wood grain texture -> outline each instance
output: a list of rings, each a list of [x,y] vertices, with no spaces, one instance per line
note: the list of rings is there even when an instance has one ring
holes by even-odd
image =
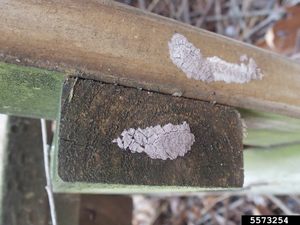
[[[65,83],[63,89],[59,136],[58,161],[58,173],[63,181],[72,182],[79,182],[138,185],[176,186],[211,187],[243,187],[243,166],[242,125],[239,113],[234,109],[201,101],[175,97],[131,88],[97,82],[90,80],[68,78]],[[132,127],[144,129],[151,126],[169,124],[181,124],[185,120],[190,126],[191,131],[195,136],[195,142],[188,153],[173,160],[152,159],[145,153],[132,153],[127,150],[120,149],[116,143],[112,143],[113,139],[117,138],[124,130]],[[73,96],[70,102],[70,92]]]
[[[296,117],[300,118],[300,106],[299,95],[300,79],[299,75],[300,67],[298,63],[254,47],[169,19],[115,2],[103,0],[89,0],[85,1],[73,0],[52,0],[48,1],[16,0],[3,0],[0,4],[0,25],[1,29],[0,42],[0,60],[6,62],[52,70],[74,75],[132,87],[140,87],[163,93],[172,94],[179,91],[184,91],[184,97],[209,101],[216,101],[222,104],[247,108]],[[201,49],[204,57],[216,56],[231,63],[238,63],[239,54],[245,54],[254,59],[264,76],[262,81],[254,81],[244,84],[228,84],[221,82],[206,83],[187,78],[183,72],[173,64],[169,54],[168,43],[176,32],[182,34],[196,47]]]

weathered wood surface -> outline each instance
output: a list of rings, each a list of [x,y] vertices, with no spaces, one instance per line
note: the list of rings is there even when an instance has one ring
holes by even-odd
[[[65,78],[65,75],[61,73],[32,68],[21,66],[12,65],[0,62],[0,113],[17,116],[51,119],[53,120],[57,119],[59,112],[59,104],[62,84]]]
[[[300,144],[300,120],[296,118],[287,117],[285,116],[272,114],[268,113],[260,112],[252,110],[238,109],[241,115],[241,118],[243,118],[247,127],[247,137],[243,139],[243,145],[256,146],[271,147],[278,146]]]
[[[90,80],[68,78],[65,83],[63,89],[59,136],[58,161],[58,173],[63,181],[74,182],[138,185],[175,186],[212,187],[243,187],[243,166],[242,125],[239,114],[236,110],[223,106],[196,100],[174,97],[146,91],[97,82]],[[120,136],[123,130],[131,128],[143,128],[159,125],[171,124],[182,124],[184,120],[190,125],[191,132],[195,135],[195,141],[188,153],[173,160],[152,159],[144,153],[134,153],[120,149],[117,144],[111,141]]]
[[[300,67],[299,63],[236,41],[169,19],[115,2],[103,0],[92,0],[88,1],[70,0],[33,1],[29,0],[3,0],[0,4],[0,25],[1,29],[0,42],[0,61],[52,70],[111,83],[118,83],[125,86],[140,87],[163,93],[171,94],[175,92],[184,91],[184,97],[209,101],[216,101],[223,104],[253,109],[296,117],[300,117],[300,107],[299,94],[300,80],[299,75]],[[244,53],[253,58],[264,74],[263,81],[254,81],[244,84],[228,84],[221,82],[206,83],[187,78],[185,74],[171,62],[169,52],[168,43],[176,32],[182,34],[208,57],[217,56],[229,62],[238,63],[239,54]]]
[[[0,113],[11,115],[39,118],[43,118],[55,120],[59,117],[59,103],[61,94],[61,90],[65,75],[61,73],[22,66],[18,66],[0,62],[0,88],[1,92],[0,99]],[[285,144],[299,141],[300,137],[300,121],[299,119],[251,110],[247,110],[239,108],[238,110],[248,127],[247,132],[250,134],[243,140],[243,144],[255,146],[268,146],[278,144]]]

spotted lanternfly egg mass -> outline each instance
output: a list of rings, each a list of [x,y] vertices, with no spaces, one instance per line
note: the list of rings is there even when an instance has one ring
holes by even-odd
[[[171,160],[175,159],[179,156],[184,156],[188,152],[195,141],[195,136],[190,131],[189,125],[185,122],[179,125],[174,125],[170,123],[163,126],[159,125],[152,127],[148,127],[145,129],[138,128],[137,130],[133,128],[129,128],[128,130],[124,130],[121,135],[123,137],[112,140],[113,143],[117,143],[120,148],[125,150],[128,149],[133,153],[139,153],[144,152],[152,158],[155,159],[161,159],[165,160],[169,158]]]
[[[229,63],[221,59],[216,56],[212,57],[204,58],[202,53],[200,49],[198,49],[191,43],[181,34],[174,34],[170,42],[168,42],[170,57],[174,64],[179,68],[186,74],[188,78],[192,78],[197,80],[201,80],[205,82],[220,81],[224,81],[227,83],[235,82],[236,83],[243,83],[248,82],[252,79],[262,79],[263,75],[260,69],[251,57],[248,61],[248,56],[244,54],[240,57],[240,64]]]

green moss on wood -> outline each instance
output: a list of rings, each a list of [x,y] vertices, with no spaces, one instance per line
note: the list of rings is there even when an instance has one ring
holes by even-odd
[[[59,103],[62,84],[65,78],[65,75],[61,73],[33,68],[8,64],[6,63],[0,62],[0,88],[1,92],[0,97],[0,113],[11,115],[30,117],[37,118],[56,119],[59,111]]]

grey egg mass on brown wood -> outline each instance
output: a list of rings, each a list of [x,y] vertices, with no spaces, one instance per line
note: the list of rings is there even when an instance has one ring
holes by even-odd
[[[138,129],[131,128],[122,132],[122,138],[118,138],[113,140],[112,142],[117,143],[120,148],[126,150],[127,148],[133,153],[139,153],[144,152],[150,157],[154,159],[161,159],[165,160],[169,158],[171,160],[175,159],[179,156],[184,156],[188,152],[195,141],[195,136],[191,133],[189,125],[185,122],[182,123],[184,124],[174,125],[170,123],[163,126],[159,125],[152,127],[148,127],[145,129],[138,128]]]

